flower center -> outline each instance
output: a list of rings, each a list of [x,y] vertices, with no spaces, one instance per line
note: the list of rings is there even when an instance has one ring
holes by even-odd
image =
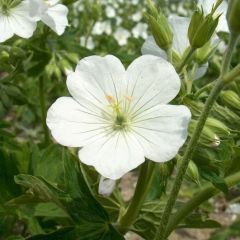
[[[130,124],[130,119],[128,118],[121,105],[122,105],[122,101],[118,102],[110,95],[107,95],[106,98],[110,104],[111,109],[112,107],[113,115],[113,129],[116,130],[126,130],[129,128]],[[124,97],[129,101],[131,101],[129,96]]]
[[[8,16],[10,13],[10,9],[15,7],[22,2],[19,0],[0,0],[0,10],[3,14]]]

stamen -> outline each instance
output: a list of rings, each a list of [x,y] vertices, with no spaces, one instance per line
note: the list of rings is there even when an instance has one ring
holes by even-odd
[[[130,102],[132,101],[132,97],[127,95],[124,96],[126,99],[127,100]]]

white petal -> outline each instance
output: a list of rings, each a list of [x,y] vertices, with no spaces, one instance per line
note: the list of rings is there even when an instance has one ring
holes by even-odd
[[[129,111],[134,115],[144,111],[158,104],[167,103],[171,101],[178,93],[180,89],[180,81],[179,77],[174,68],[171,64],[162,58],[150,55],[143,55],[135,60],[130,65],[127,70],[127,77],[128,83],[127,90],[128,96],[130,96],[132,100],[131,102],[131,106]]]
[[[107,133],[109,128],[109,124],[100,116],[96,115],[91,111],[89,109],[85,109],[72,98],[70,97],[62,97],[57,99],[55,103],[49,108],[47,115],[47,125],[51,131],[52,135],[57,142],[65,146],[74,147],[80,147],[93,142],[99,138]]]
[[[0,42],[3,42],[7,40],[13,36],[14,34],[8,19],[9,18],[0,14]]]
[[[165,51],[160,48],[159,47],[156,43],[153,37],[151,36],[147,38],[142,47],[141,51],[143,55],[148,55],[148,54],[157,56],[161,57],[165,59],[167,59],[167,55],[166,55]]]
[[[25,0],[25,2],[27,2],[29,6],[29,13],[30,17],[34,19],[36,21],[42,20],[41,19],[42,14],[44,14],[48,9],[48,7],[46,3],[42,0]]]
[[[67,84],[69,91],[74,98],[79,102],[92,106],[94,105],[97,106],[105,105],[105,106],[109,105],[106,96],[112,96],[116,101],[121,98],[126,87],[125,71],[124,67],[120,61],[115,57],[111,55],[104,56],[106,57],[93,56],[87,57],[83,59],[78,63],[75,73],[69,75],[67,80]]]
[[[208,63],[204,63],[206,64],[201,65],[198,67],[197,68],[193,77],[193,81],[194,80],[198,79],[204,76],[207,71],[208,67]]]
[[[18,6],[11,10],[11,14],[9,17],[9,22],[14,33],[19,36],[25,38],[30,38],[33,34],[36,28],[36,21],[30,18],[29,13],[29,6],[28,2],[24,1],[23,2],[18,5]]]
[[[111,179],[106,178],[102,176],[101,177],[99,182],[98,193],[104,196],[110,196],[112,192],[113,192],[116,185],[116,181]]]
[[[187,127],[191,117],[191,114],[188,108],[184,106],[164,105],[159,105],[143,113],[136,117],[133,129],[135,131],[136,137],[144,150],[145,157],[151,160],[158,162],[164,162],[172,159],[176,155],[179,150],[179,148],[183,145],[187,138]]]
[[[124,132],[116,132],[112,135],[106,136],[102,138],[98,141],[93,144],[88,145],[82,148],[79,152],[79,157],[81,161],[88,165],[94,166],[99,173],[103,176],[107,178],[115,180],[120,178],[126,173],[130,171],[138,166],[144,162],[144,156],[143,151],[137,140],[133,136],[129,134],[124,134]]]
[[[173,15],[172,14],[169,18],[169,22],[172,27],[173,35],[174,33],[173,44],[173,49],[181,56],[189,45],[188,34],[188,28],[190,21],[190,19],[186,17],[181,17]]]

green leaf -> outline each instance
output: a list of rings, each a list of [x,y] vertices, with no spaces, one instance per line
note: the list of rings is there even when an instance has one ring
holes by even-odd
[[[228,194],[228,187],[224,179],[225,178],[223,178],[219,176],[213,171],[205,169],[204,171],[200,171],[201,176],[205,179],[209,181],[217,188],[221,191],[226,194]]]

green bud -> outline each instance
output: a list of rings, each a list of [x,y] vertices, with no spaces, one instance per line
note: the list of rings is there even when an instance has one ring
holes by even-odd
[[[195,53],[195,59],[198,64],[202,64],[208,61],[210,56],[211,56],[216,49],[217,48],[217,44],[213,49],[211,42],[211,40],[209,40],[204,46],[198,49],[197,50]]]
[[[227,90],[223,92],[222,91],[221,96],[220,94],[222,100],[225,104],[230,106],[236,109],[240,110],[240,96],[239,98],[238,94],[231,90]]]
[[[227,18],[229,29],[231,32],[235,33],[240,34],[240,1],[238,0],[230,0],[228,4]]]
[[[10,56],[8,52],[7,51],[3,51],[0,53],[0,57],[1,61],[6,62],[4,61],[8,61]]]
[[[209,127],[210,129],[220,137],[222,137],[226,136],[230,134],[229,128],[222,122],[214,118],[210,117],[206,120],[206,122],[205,126]]]
[[[192,181],[199,185],[200,185],[200,177],[197,165],[191,160],[188,165],[188,167],[186,173],[187,178],[188,178]]]
[[[205,16],[204,15],[203,10],[198,9],[193,13],[188,30],[188,35],[189,41],[193,49],[194,48],[200,48],[204,46],[211,38],[218,24],[218,22],[220,15],[216,17],[213,16],[214,12],[214,8],[211,13]]]
[[[149,0],[148,3],[149,13],[145,14],[145,16],[146,18],[152,33],[155,40],[155,41],[159,47],[165,50],[167,50],[170,48],[171,48],[173,40],[173,34],[170,26],[167,19],[164,14],[160,11],[159,13],[156,8],[153,4],[152,1]]]
[[[215,147],[219,146],[220,143],[220,139],[216,133],[210,128],[205,125],[202,131],[199,139],[199,143],[205,146],[211,147]],[[188,128],[189,135],[191,136],[197,125],[197,121],[195,120],[191,120],[191,121]]]

